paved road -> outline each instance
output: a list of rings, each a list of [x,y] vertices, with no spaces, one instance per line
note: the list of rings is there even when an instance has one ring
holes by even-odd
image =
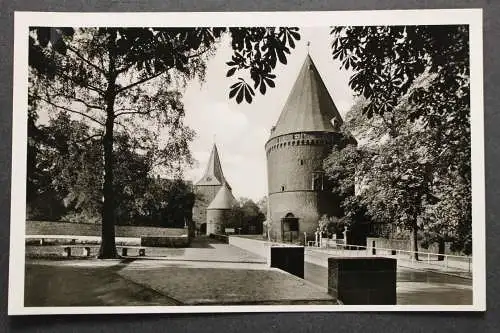
[[[468,305],[472,304],[472,280],[465,278],[434,272],[424,271],[398,266],[397,279],[397,305]],[[327,268],[322,266],[309,263],[305,263],[305,279],[323,288],[327,288]]]
[[[88,293],[83,295],[83,299],[72,299],[70,295],[62,301],[66,304],[74,302],[80,304],[90,302],[96,297],[108,304],[113,302],[113,298],[125,300],[131,304],[169,304],[173,300],[136,283],[117,275],[114,267],[98,270],[88,266],[85,270],[60,267],[61,276],[50,275],[54,272],[53,268],[39,266],[27,268],[27,283],[33,291],[53,287],[57,289],[70,289],[69,281],[79,281],[78,274],[82,274],[80,286],[85,289],[90,286],[95,286],[96,294],[93,296]],[[466,305],[472,303],[472,280],[435,272],[430,272],[403,267],[398,267],[397,286],[397,298],[398,304],[421,304]],[[159,256],[172,261],[198,261],[201,266],[203,262],[214,268],[220,265],[237,265],[256,265],[263,264],[265,260],[238,248],[212,240],[198,237],[189,249],[153,249],[147,251],[147,255]],[[306,262],[305,267],[305,279],[318,286],[327,289],[327,268]],[[42,252],[61,251],[61,247],[27,247],[28,251]],[[112,287],[110,292],[104,290],[102,281]],[[35,303],[49,301],[39,299],[31,299]],[[52,298],[51,293],[47,292],[44,297]],[[32,269],[36,269],[37,274],[33,274]],[[31,295],[36,298],[36,294]]]

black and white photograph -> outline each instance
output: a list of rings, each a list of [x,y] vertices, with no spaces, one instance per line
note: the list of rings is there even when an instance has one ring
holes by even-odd
[[[224,13],[68,13],[15,12],[13,143],[9,287],[9,314],[318,311],[485,311],[483,80],[482,75],[482,13],[480,9],[400,11]]]

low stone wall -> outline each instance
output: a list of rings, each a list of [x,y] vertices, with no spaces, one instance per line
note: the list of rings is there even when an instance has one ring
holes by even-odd
[[[367,247],[370,253],[371,253],[373,247],[380,248],[389,249],[402,250],[409,251],[410,249],[410,240],[402,239],[396,239],[376,238],[368,237],[367,240]]]
[[[391,239],[383,238],[367,237],[367,247],[370,253],[372,253],[373,247],[387,249],[411,251],[411,241],[408,239]],[[434,243],[427,248],[419,247],[419,252],[424,252],[437,254],[439,253],[438,244]],[[377,250],[374,252],[378,255],[390,255],[392,251]],[[456,253],[452,253],[449,249],[449,244],[447,243],[445,247],[445,254],[458,254]]]
[[[42,221],[26,221],[25,235],[63,235],[86,236],[101,236],[101,225],[99,224],[78,223],[66,222]],[[139,238],[143,236],[162,237],[187,235],[187,229],[179,228],[166,228],[156,227],[134,226],[115,226],[116,237],[122,237]]]
[[[186,235],[179,236],[165,236],[161,237],[151,236],[142,236],[140,242],[141,246],[152,247],[174,247],[179,248],[188,247],[190,244],[190,238]]]
[[[227,235],[215,234],[210,234],[209,237],[217,240],[223,243],[228,244],[229,242],[229,237]]]

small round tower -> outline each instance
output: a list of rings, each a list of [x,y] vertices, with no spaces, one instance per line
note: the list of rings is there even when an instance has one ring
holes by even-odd
[[[207,235],[214,234],[219,234],[224,232],[224,228],[225,222],[229,219],[235,200],[230,188],[228,187],[227,183],[224,183],[213,200],[207,208],[206,211],[206,220],[207,226],[206,233]]]
[[[330,95],[311,58],[308,54],[276,124],[272,129],[270,137],[265,146],[267,156],[269,215],[271,222],[270,236],[278,240],[289,241],[303,240],[305,232],[309,238],[313,238],[320,218],[324,214],[331,216],[337,216],[341,215],[340,200],[333,192],[323,172],[323,160],[330,152],[334,143],[342,139],[338,129],[342,123],[342,119]]]
[[[198,182],[194,186],[194,192],[196,197],[193,209],[193,219],[197,229],[201,234],[205,234],[207,232],[206,228],[207,214],[207,208],[214,199],[224,184],[231,190],[231,188],[224,176],[217,147],[214,143],[204,174]]]

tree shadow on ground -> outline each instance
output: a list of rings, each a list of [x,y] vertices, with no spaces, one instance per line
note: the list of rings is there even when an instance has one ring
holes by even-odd
[[[123,258],[116,262],[108,262],[95,259],[87,262],[80,260],[54,261],[50,260],[34,263],[27,262],[25,273],[25,291],[24,306],[29,307],[66,306],[135,306],[158,305],[178,305],[178,302],[140,284],[126,279],[119,275],[118,272],[134,262],[137,258]]]

